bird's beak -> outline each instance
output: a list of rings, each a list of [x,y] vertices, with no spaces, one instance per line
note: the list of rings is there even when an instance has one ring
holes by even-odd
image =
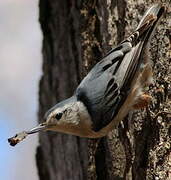
[[[47,125],[46,122],[44,123],[42,123],[37,126],[36,127],[31,129],[31,130],[25,132],[28,134],[33,134],[47,129]]]
[[[27,135],[36,133],[47,129],[47,127],[48,127],[46,122],[44,123],[42,123],[28,131],[24,131],[20,133],[19,133],[12,137],[8,139],[8,143],[9,142],[11,146],[15,146],[17,144],[27,137]]]

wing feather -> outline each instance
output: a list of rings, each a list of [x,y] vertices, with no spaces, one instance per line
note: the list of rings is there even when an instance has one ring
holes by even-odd
[[[83,80],[76,90],[76,95],[78,100],[82,101],[85,105],[91,116],[93,123],[93,130],[98,131],[110,123],[114,118],[125,101],[131,89],[132,80],[137,77],[134,77],[138,71],[141,64],[143,63],[142,54],[147,45],[152,33],[153,32],[158,21],[164,11],[160,5],[155,5],[151,8],[150,8],[142,19],[138,27],[134,33],[125,40],[119,44],[116,48],[112,49],[101,61],[94,66],[94,67]]]

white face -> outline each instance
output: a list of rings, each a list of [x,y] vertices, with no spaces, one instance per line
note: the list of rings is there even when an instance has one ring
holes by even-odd
[[[58,125],[71,124],[78,124],[79,122],[79,109],[77,105],[77,103],[72,103],[68,104],[63,106],[64,107],[60,107],[56,109],[55,109],[48,115],[47,120],[46,119],[47,124],[52,125],[50,124],[54,125]]]
[[[68,102],[65,104],[58,104],[53,107],[47,112],[45,116],[46,120],[46,129],[49,130],[75,135],[85,137],[90,137],[89,134],[91,134],[91,126],[92,122],[89,114],[86,108],[83,103],[79,101],[74,101],[76,102]]]

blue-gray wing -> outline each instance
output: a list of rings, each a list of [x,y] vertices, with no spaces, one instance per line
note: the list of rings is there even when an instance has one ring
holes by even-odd
[[[124,101],[126,96],[127,92],[121,94],[121,89],[124,83],[122,82],[126,79],[129,65],[130,63],[128,58],[125,64],[126,53],[131,52],[132,46],[130,42],[125,42],[119,46],[108,53],[109,54],[105,57],[98,63],[95,66],[83,80],[79,86],[76,91],[77,98],[83,102],[91,115],[93,123],[93,131],[97,131],[106,125],[111,122],[112,118]]]
[[[76,94],[77,98],[83,102],[87,108],[92,118],[93,124],[93,130],[98,131],[104,127],[111,122],[118,112],[120,108],[123,104],[129,93],[131,88],[132,80],[134,79],[135,75],[139,68],[142,63],[142,54],[144,50],[159,19],[165,10],[159,5],[154,5],[148,10],[142,19],[135,32],[128,38],[115,48],[110,51],[100,62],[96,64],[93,68],[83,80],[76,90]]]

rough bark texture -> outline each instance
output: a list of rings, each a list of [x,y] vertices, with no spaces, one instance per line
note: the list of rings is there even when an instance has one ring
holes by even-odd
[[[171,178],[171,172],[169,172],[171,164],[171,147],[170,140],[171,130],[170,123],[171,117],[167,112],[171,112],[171,68],[170,64],[171,60],[171,11],[168,7],[167,12],[157,30],[151,44],[151,59],[154,63],[154,85],[151,86],[148,91],[154,97],[152,102],[149,107],[145,110],[130,113],[119,126],[118,129],[113,130],[108,136],[98,140],[88,140],[64,134],[48,132],[40,134],[39,139],[40,144],[37,150],[36,156],[39,175],[41,180],[70,180],[94,179],[103,180],[107,179],[111,180],[120,179],[135,180],[154,179],[163,180]],[[39,101],[39,122],[42,122],[44,113],[52,106],[61,100],[72,95],[76,87],[83,77],[96,62],[109,50],[111,46],[114,46],[135,29],[145,10],[152,4],[159,1],[149,0],[139,0],[135,1],[131,0],[71,0],[73,1],[65,0],[40,0],[40,22],[43,34],[43,75],[40,82]],[[163,0],[169,8],[170,0]]]

